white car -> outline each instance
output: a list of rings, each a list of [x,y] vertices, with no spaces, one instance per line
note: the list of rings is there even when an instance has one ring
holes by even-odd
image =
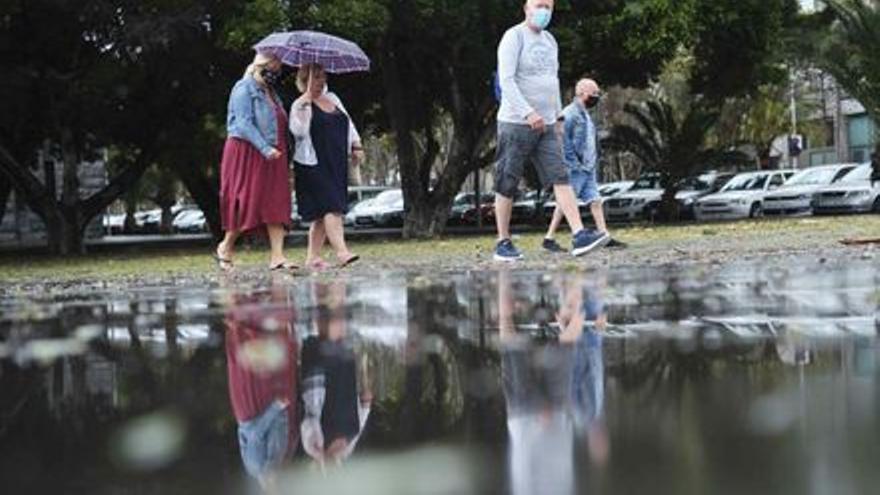
[[[599,184],[598,191],[602,197],[612,197],[630,190],[635,183],[634,181],[620,181],[611,183]]]
[[[358,215],[367,213],[372,206],[376,198],[371,198],[360,201],[354,204],[344,218],[344,226],[354,226]]]
[[[641,177],[625,192],[616,195],[604,202],[604,210],[606,219],[610,222],[625,222],[643,219],[643,212],[645,207],[651,199],[662,195],[663,189],[660,183],[660,174],[648,174]]]
[[[389,226],[402,223],[404,204],[402,189],[391,189],[382,192],[370,201],[370,204],[354,215],[354,226],[357,228],[363,228]]]
[[[855,213],[864,213],[871,212],[880,213],[880,182],[871,183],[872,169],[871,164],[867,163],[857,167],[835,184],[821,189],[814,194],[813,205],[814,214]]]
[[[763,215],[763,202],[766,195],[771,191],[778,189],[795,173],[791,170],[779,170],[742,173],[733,178],[717,193],[709,195],[697,200],[695,207],[695,216],[698,221],[715,220],[728,220],[759,217]]]
[[[181,233],[197,233],[206,232],[208,229],[206,219],[204,213],[198,209],[186,209],[179,212],[175,217],[172,223],[175,231]]]
[[[765,215],[787,215],[800,216],[812,214],[812,202],[814,193],[822,188],[836,183],[858,166],[855,163],[847,164],[828,165],[809,168],[798,172],[781,187],[764,198],[763,211]]]

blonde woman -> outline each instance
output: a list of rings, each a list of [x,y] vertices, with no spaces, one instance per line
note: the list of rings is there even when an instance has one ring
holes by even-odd
[[[329,265],[320,257],[324,244],[328,239],[335,252],[339,267],[348,266],[360,258],[348,249],[344,236],[343,218],[347,210],[348,165],[350,161],[357,167],[363,162],[364,154],[359,134],[341,101],[335,94],[327,91],[325,70],[319,65],[309,64],[301,67],[297,75],[297,85],[302,94],[293,104],[291,111],[290,129],[296,141],[295,164],[295,178],[298,212],[304,221],[311,222],[306,265],[315,270],[325,269]]]
[[[215,258],[220,268],[227,272],[234,267],[234,252],[236,240],[243,235],[257,234],[268,235],[270,245],[269,270],[276,271],[297,269],[285,257],[283,247],[284,237],[291,220],[291,207],[289,183],[289,165],[287,153],[287,115],[272,86],[281,76],[281,62],[270,55],[258,53],[242,78],[234,85],[229,100],[227,122],[228,137],[224,148],[221,168],[220,211],[225,238],[216,248]]]

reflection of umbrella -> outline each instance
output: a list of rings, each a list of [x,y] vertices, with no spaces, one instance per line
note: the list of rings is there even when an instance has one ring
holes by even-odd
[[[272,33],[253,47],[259,52],[273,55],[287,65],[298,67],[310,63],[320,64],[328,73],[346,73],[370,70],[370,60],[357,44],[338,37],[318,32],[308,31],[295,31],[284,33]]]

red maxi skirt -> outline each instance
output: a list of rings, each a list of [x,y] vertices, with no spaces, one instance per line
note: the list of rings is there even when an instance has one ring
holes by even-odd
[[[276,148],[281,152],[281,156],[274,160],[267,159],[248,141],[233,137],[228,138],[225,144],[221,165],[220,206],[223,231],[238,231],[244,234],[266,234],[266,225],[282,225],[289,228],[291,224],[291,193],[289,179],[289,166],[287,152],[287,117],[285,112],[276,105],[276,114],[278,121],[278,144]]]

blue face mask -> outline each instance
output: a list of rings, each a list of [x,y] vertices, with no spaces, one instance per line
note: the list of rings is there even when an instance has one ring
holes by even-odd
[[[532,13],[532,17],[531,21],[533,26],[541,30],[546,29],[549,25],[551,21],[552,17],[552,10],[548,8],[540,7],[534,9]]]

